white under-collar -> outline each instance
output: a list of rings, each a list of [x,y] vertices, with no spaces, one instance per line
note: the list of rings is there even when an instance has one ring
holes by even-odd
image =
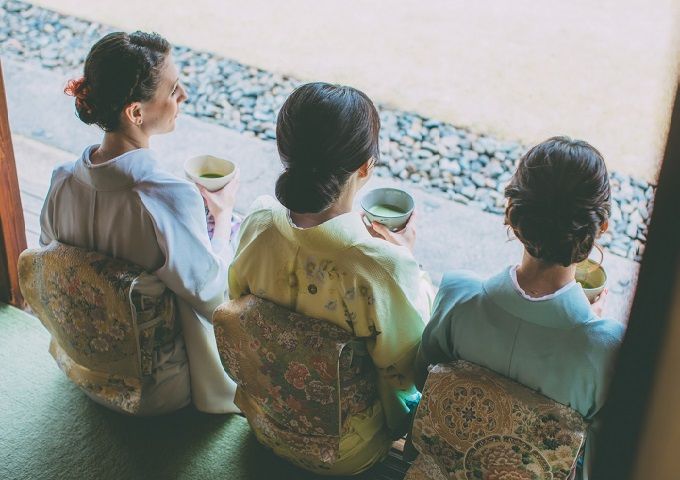
[[[556,291],[552,293],[539,297],[533,297],[527,294],[521,287],[518,282],[517,278],[517,274],[518,264],[509,269],[509,273],[514,287],[517,292],[525,299],[531,301],[541,301],[550,300],[554,298],[573,287],[577,281],[573,280]]]

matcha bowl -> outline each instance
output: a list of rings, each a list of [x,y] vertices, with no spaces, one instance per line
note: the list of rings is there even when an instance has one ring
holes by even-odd
[[[576,270],[575,279],[581,286],[589,301],[593,303],[598,296],[604,291],[607,283],[607,274],[601,264],[594,260],[590,259],[586,259],[576,265]]]
[[[185,163],[184,168],[185,174],[190,181],[203,186],[210,191],[215,191],[219,190],[229,183],[234,176],[236,171],[236,166],[232,161],[209,155],[202,155],[188,159]]]
[[[367,219],[371,222],[377,222],[382,224],[393,231],[401,230],[405,226],[413,212],[415,205],[413,197],[405,191],[394,188],[378,188],[369,192],[362,198],[360,203]]]

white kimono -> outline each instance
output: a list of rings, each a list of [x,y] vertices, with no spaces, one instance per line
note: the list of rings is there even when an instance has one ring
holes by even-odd
[[[204,412],[222,413],[239,411],[233,403],[235,385],[225,373],[220,361],[210,320],[214,309],[225,300],[228,258],[228,246],[216,254],[208,237],[202,198],[193,184],[163,171],[149,149],[140,149],[128,152],[105,163],[94,165],[90,162],[90,154],[96,146],[87,147],[78,162],[58,166],[53,173],[50,188],[41,213],[41,245],[47,245],[53,240],[95,251],[139,265],[155,275],[175,294],[187,354],[181,346],[182,338],[178,338],[176,352],[168,357],[159,356],[154,359],[154,369],[165,384],[158,392],[159,398],[149,404],[163,405],[159,409],[165,411],[185,405],[192,399],[196,408]],[[191,386],[190,399],[187,382],[189,375]],[[187,373],[186,354],[189,361]]]

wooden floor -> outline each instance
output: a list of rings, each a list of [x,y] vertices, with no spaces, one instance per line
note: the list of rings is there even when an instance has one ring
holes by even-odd
[[[48,191],[49,185],[35,182],[28,179],[23,176],[19,180],[26,228],[27,244],[29,248],[35,248],[39,246],[40,226],[40,214],[44,200]]]

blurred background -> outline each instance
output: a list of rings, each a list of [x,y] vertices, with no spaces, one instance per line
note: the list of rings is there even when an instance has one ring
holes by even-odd
[[[419,113],[485,133],[530,144],[559,133],[586,139],[602,151],[612,169],[653,181],[663,146],[677,78],[680,43],[680,2],[673,0],[574,0],[570,1],[488,0],[473,2],[459,0],[397,1],[351,0],[226,1],[222,0],[162,1],[118,0],[110,3],[79,0],[40,0],[33,3],[65,13],[130,30],[157,30],[175,43],[217,53],[240,62],[305,80],[323,80],[354,85],[384,104]]]
[[[173,55],[189,97],[174,133],[151,140],[166,169],[181,175],[184,160],[204,152],[227,157],[241,165],[243,184],[236,208],[243,213],[257,195],[273,193],[273,184],[281,168],[276,154],[275,129],[277,111],[295,86],[313,80],[348,84],[363,90],[377,103],[381,116],[381,161],[372,186],[395,186],[409,190],[417,199],[420,227],[416,254],[437,283],[444,271],[464,267],[488,276],[522,252],[518,242],[509,242],[503,224],[504,188],[525,148],[548,137],[563,134],[585,139],[602,151],[610,169],[613,199],[610,231],[601,237],[610,284],[609,315],[625,318],[646,240],[658,169],[667,134],[680,63],[680,3],[675,0],[531,1],[396,0],[391,2],[348,0],[231,1],[119,0],[107,3],[76,0],[0,1],[0,44],[29,245],[37,245],[40,210],[54,164],[75,159],[85,147],[101,140],[101,131],[77,121],[72,99],[62,93],[68,79],[81,75],[84,58],[92,45],[108,31],[157,30],[175,46]]]

